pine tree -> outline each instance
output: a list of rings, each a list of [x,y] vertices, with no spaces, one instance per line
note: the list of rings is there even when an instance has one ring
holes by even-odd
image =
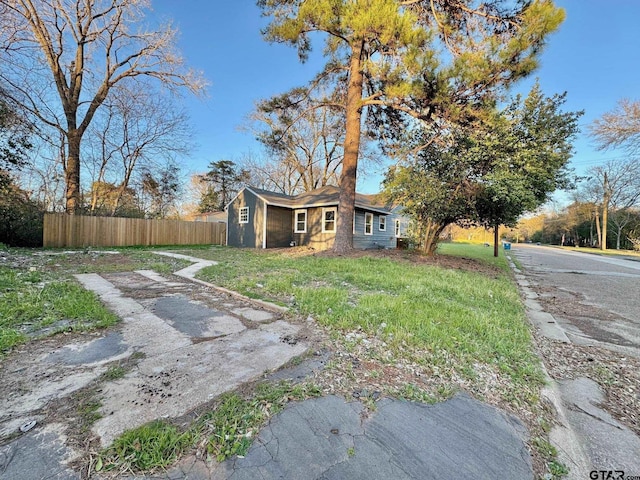
[[[423,123],[454,116],[463,117],[495,95],[496,89],[529,74],[536,66],[535,59],[549,33],[557,29],[565,14],[548,0],[520,2],[497,0],[483,2],[470,0],[259,0],[258,4],[272,20],[264,33],[267,40],[296,46],[301,60],[305,61],[311,48],[310,35],[316,31],[324,34],[327,64],[311,87],[332,76],[346,92],[343,108],[346,121],[343,166],[340,181],[339,211],[334,251],[340,253],[352,249],[352,224],[363,112],[367,108],[377,112],[380,118],[395,119],[398,111]]]

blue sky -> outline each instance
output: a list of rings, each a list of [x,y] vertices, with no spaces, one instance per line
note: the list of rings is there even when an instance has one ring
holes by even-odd
[[[268,44],[261,38],[260,29],[266,25],[268,19],[262,18],[254,0],[153,0],[154,18],[172,19],[181,32],[179,46],[189,66],[202,71],[210,83],[207,99],[186,98],[185,107],[193,123],[197,146],[190,157],[183,162],[188,173],[204,172],[208,162],[223,159],[239,160],[246,153],[261,154],[260,148],[250,132],[240,130],[256,101],[304,84],[318,72],[322,63],[320,43],[315,44],[315,53],[306,64],[299,63],[295,49],[281,45]],[[636,26],[640,15],[640,0],[556,0],[556,4],[566,9],[567,18],[558,32],[551,36],[541,58],[539,70],[529,79],[519,84],[514,92],[527,93],[537,76],[546,95],[568,91],[566,110],[586,110],[581,122],[582,131],[575,144],[576,152],[571,164],[580,173],[608,158],[621,156],[620,152],[598,152],[587,135],[587,125],[607,111],[613,109],[620,98],[638,99],[640,95],[640,29]],[[358,189],[364,193],[378,192],[381,171],[371,173],[360,181]]]

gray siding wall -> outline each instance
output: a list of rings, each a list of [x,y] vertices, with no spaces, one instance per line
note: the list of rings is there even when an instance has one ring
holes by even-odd
[[[392,210],[393,220],[393,231],[395,235],[395,224],[396,220],[400,220],[400,233],[398,238],[406,238],[408,235],[411,221],[409,217],[403,214],[403,206],[397,206]]]
[[[293,214],[291,209],[272,206],[267,206],[267,248],[284,247],[289,247],[290,243],[293,239]]]
[[[262,248],[263,226],[264,212],[263,214],[264,205],[262,201],[252,193],[245,188],[228,207],[228,238],[227,242],[228,246],[255,248]],[[239,224],[239,212],[242,207],[249,207],[249,223]]]
[[[331,248],[335,239],[335,233],[322,233],[322,214],[323,208],[319,207],[307,208],[307,233],[294,233],[293,236],[297,245],[308,246],[320,250],[325,250]],[[294,231],[293,224],[291,230]],[[294,214],[292,210],[292,219]]]
[[[373,222],[372,235],[364,235],[365,221],[365,211],[356,209],[355,216],[355,226],[353,238],[353,246],[357,249],[386,248],[396,248],[396,239],[394,235],[394,215],[390,214],[386,216],[386,231],[380,231],[379,226],[379,220],[380,214],[371,212],[373,215]]]
[[[408,236],[408,232],[410,224],[410,219],[406,216],[395,213],[389,218],[393,218],[390,220],[388,219],[389,224],[391,227],[391,231],[395,236],[395,224],[396,220],[400,220],[400,234],[398,238],[405,238]]]

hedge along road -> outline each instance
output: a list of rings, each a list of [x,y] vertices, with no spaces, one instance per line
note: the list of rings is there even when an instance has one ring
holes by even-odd
[[[529,280],[536,285],[535,289],[548,310],[562,326],[573,343],[586,345],[597,344],[640,358],[640,258],[603,256],[550,247],[516,244],[512,253],[522,266]]]

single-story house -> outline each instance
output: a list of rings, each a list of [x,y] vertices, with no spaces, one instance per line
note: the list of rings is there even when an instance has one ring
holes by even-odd
[[[263,248],[284,247],[296,245],[307,246],[321,250],[331,248],[334,242],[338,216],[339,188],[334,186],[327,186],[308,192],[292,196],[252,187],[246,185],[227,206],[227,246]],[[375,248],[396,248],[398,239],[405,236],[408,222],[405,217],[385,206],[377,204],[375,195],[356,194],[354,218],[353,240],[354,248],[362,249]]]
[[[216,211],[212,212],[200,213],[195,215],[193,221],[199,222],[218,223],[227,223],[227,211]]]

